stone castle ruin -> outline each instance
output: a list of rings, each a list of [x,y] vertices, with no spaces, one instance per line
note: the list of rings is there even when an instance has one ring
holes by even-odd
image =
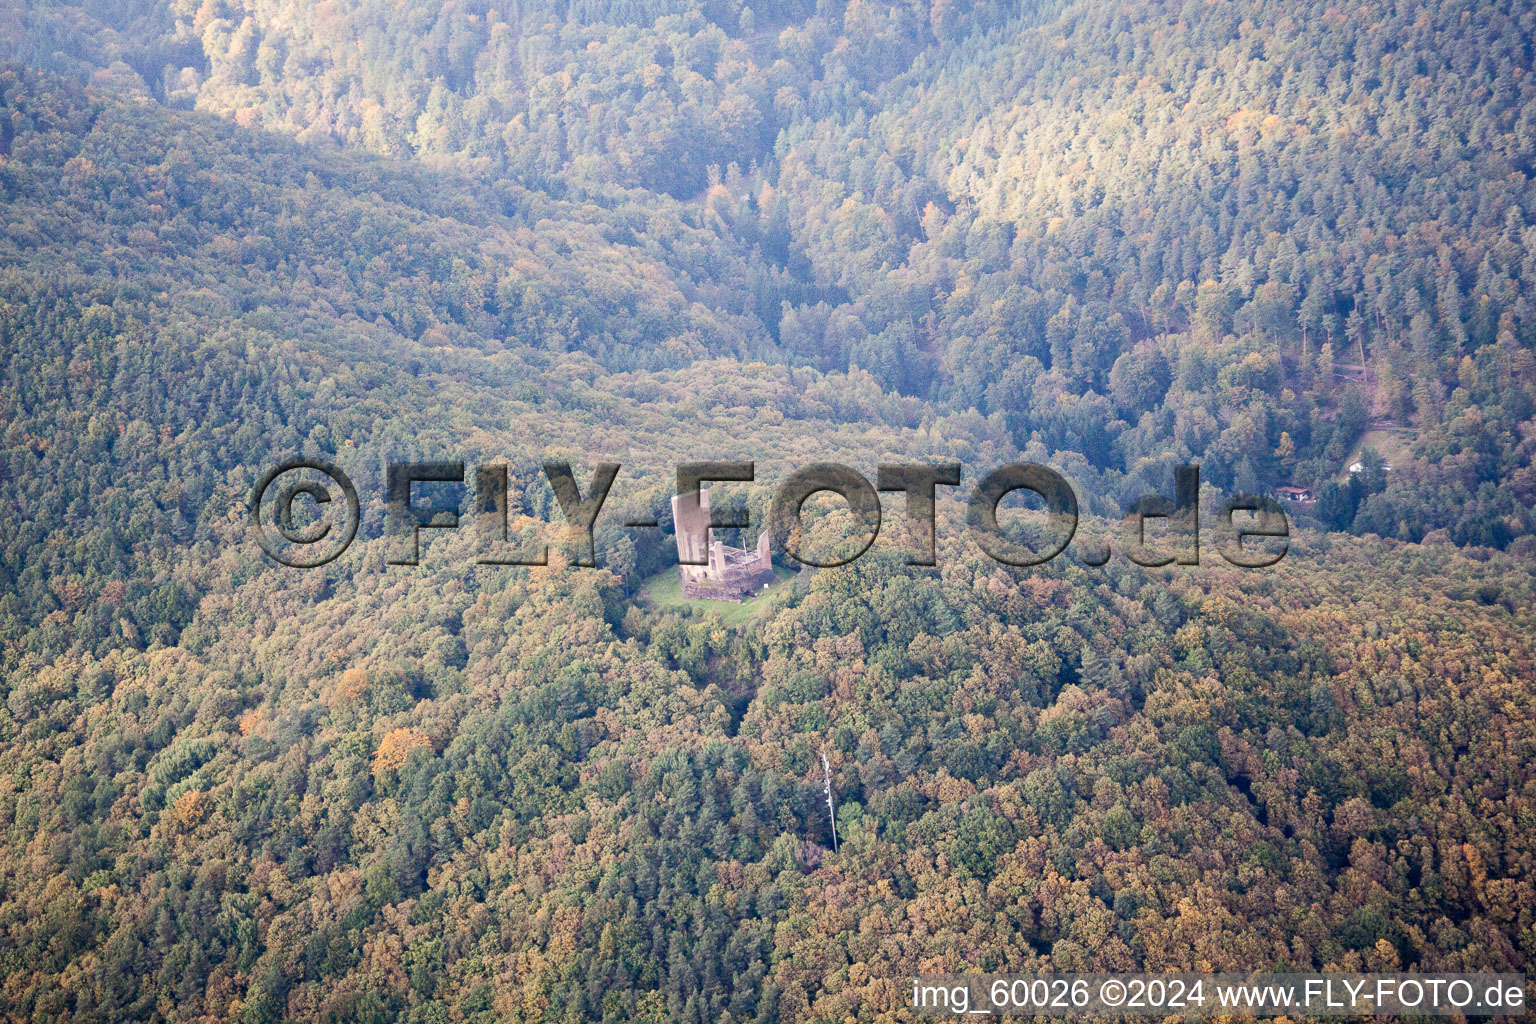
[[[672,509],[679,559],[683,597],[694,599],[714,599],[740,602],[752,596],[772,580],[773,572],[769,546],[769,530],[763,529],[754,550],[726,546],[714,537],[709,527],[710,511],[707,489],[701,489],[696,501],[678,496],[672,496]]]

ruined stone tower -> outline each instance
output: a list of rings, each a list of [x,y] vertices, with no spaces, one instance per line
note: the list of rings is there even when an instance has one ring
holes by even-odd
[[[684,597],[743,601],[771,581],[772,569],[768,530],[762,530],[754,550],[726,546],[714,537],[709,527],[710,515],[707,489],[699,490],[697,502],[690,497],[673,496],[671,500]]]

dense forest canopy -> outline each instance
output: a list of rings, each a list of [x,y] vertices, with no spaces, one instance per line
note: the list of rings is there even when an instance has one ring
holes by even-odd
[[[680,270],[706,301],[742,316],[725,336],[754,335],[753,356],[826,370],[865,369],[886,390],[1004,419],[1013,440],[1084,458],[1118,500],[1132,500],[1170,459],[1199,459],[1218,487],[1253,491],[1291,483],[1315,492],[1318,525],[1413,540],[1445,528],[1455,542],[1503,546],[1533,533],[1530,419],[1536,405],[1533,312],[1526,276],[1533,141],[1531,10],[1465,3],[1377,8],[1331,4],[971,5],[783,4],[758,13],[741,4],[261,4],[216,1],[42,7],[14,12],[9,54],[104,86],[294,134],[311,145],[370,150],[476,180],[503,196],[525,193],[603,210],[610,242],[663,252],[671,273],[630,300],[676,312]],[[524,308],[524,281],[499,264],[464,262],[456,307],[396,319],[414,337],[432,327],[519,333],[549,310]],[[540,336],[607,353],[623,307],[609,306]],[[670,324],[637,326],[652,364],[701,343]],[[1390,474],[1367,482],[1341,472],[1366,447],[1389,456]]]
[[[90,1],[0,7],[0,256],[0,1016],[41,1021],[736,1021],[898,1019],[903,979],[920,970],[1527,970],[1536,950],[1536,725],[1531,562],[1536,553],[1536,337],[1530,4],[1086,3],[399,2]],[[755,459],[760,479],[718,495],[761,521],[775,482],[809,462],[961,461],[968,477],[1021,458],[1053,465],[1075,483],[1092,536],[1186,461],[1200,464],[1205,499],[1302,486],[1289,555],[1271,571],[1056,562],[1018,571],[983,556],[945,499],[937,569],[908,567],[895,529],[854,566],[795,575],[738,610],[658,598],[677,561],[671,535],[622,530],[629,516],[665,516],[678,461]],[[547,569],[476,566],[471,531],[435,531],[419,567],[385,565],[383,465],[408,458],[506,463],[519,539],[557,538]],[[272,566],[251,542],[245,498],[262,472],[289,455],[342,464],[364,496],[360,543],[335,563],[309,572]],[[596,535],[599,568],[569,568],[542,462],[625,465]],[[821,782],[827,754],[842,841],[834,853]]]

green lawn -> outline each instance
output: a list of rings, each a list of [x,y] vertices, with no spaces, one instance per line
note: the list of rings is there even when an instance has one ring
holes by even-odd
[[[766,618],[775,604],[773,598],[783,592],[799,573],[795,570],[780,566],[774,569],[775,578],[768,588],[759,592],[758,596],[741,603],[727,601],[686,599],[682,596],[680,575],[677,567],[670,567],[646,580],[637,591],[634,600],[644,607],[650,609],[688,608],[700,613],[713,612],[726,624],[741,625]]]

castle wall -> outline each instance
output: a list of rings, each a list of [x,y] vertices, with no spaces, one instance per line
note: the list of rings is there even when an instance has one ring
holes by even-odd
[[[671,500],[680,564],[680,577],[684,596],[691,598],[742,601],[752,596],[773,578],[768,531],[762,531],[754,550],[729,547],[714,538],[709,526],[708,490],[700,490],[698,503],[675,496]],[[705,564],[685,564],[698,561]]]

